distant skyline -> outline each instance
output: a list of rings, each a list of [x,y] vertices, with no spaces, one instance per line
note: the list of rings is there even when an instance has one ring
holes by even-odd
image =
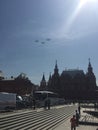
[[[70,69],[78,69],[76,68],[82,69],[86,74],[88,65],[88,59],[91,58],[91,64],[93,68],[93,71],[96,77],[97,83],[98,85],[98,60],[97,56],[98,48],[98,0],[0,0],[0,70],[3,71],[5,77],[9,78],[10,76],[16,77],[22,72],[26,74],[28,78],[33,82],[31,83],[40,84],[42,76],[44,72],[46,80],[48,80],[50,72],[53,73],[55,65],[56,59],[57,61],[60,75],[65,68]]]

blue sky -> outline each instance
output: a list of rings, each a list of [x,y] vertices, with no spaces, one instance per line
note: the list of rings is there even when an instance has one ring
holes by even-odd
[[[83,0],[0,0],[0,68],[3,72],[5,77],[9,77],[13,75],[14,77],[18,76],[21,72],[26,73],[28,78],[35,84],[40,84],[41,79],[44,71],[47,81],[49,76],[50,72],[53,73],[56,59],[58,63],[59,73],[61,73],[65,68],[70,69],[77,69],[75,68],[83,69],[85,73],[87,72],[88,62],[89,57],[97,80],[98,82],[98,60],[97,56],[98,48],[98,0],[85,0],[86,2]],[[52,39],[48,41],[47,38]],[[36,42],[34,41],[39,40]],[[44,44],[41,43],[44,42]]]

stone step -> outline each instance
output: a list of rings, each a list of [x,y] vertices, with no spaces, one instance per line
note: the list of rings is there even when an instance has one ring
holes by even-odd
[[[22,113],[18,114],[5,117],[1,118],[0,119],[0,130],[28,130],[26,129],[31,130],[46,130],[51,129],[57,125],[65,120],[73,114],[76,108],[74,105],[74,107],[70,106],[72,107],[64,108],[66,107],[55,109],[46,110],[37,112],[38,111],[31,111],[26,113]]]

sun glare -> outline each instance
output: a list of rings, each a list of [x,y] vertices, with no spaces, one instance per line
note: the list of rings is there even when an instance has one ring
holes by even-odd
[[[79,9],[82,8],[83,5],[87,3],[88,0],[80,0],[79,6],[78,7]]]
[[[80,0],[80,6],[81,8],[84,4],[89,3],[94,3],[98,1],[98,0]]]
[[[98,0],[80,0],[77,2],[79,2],[76,7],[75,9],[70,16],[66,24],[66,31],[67,33],[70,29],[75,19],[78,15],[81,10],[82,12],[83,7],[86,5],[91,5],[86,7],[88,7],[93,8],[98,5]]]
[[[98,0],[80,0],[78,8],[80,9],[86,4],[92,4],[93,3],[98,4],[95,2],[98,2]]]

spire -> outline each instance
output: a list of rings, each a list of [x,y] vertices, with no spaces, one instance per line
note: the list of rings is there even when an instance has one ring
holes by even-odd
[[[57,63],[57,59],[56,61],[55,68],[58,69]]]
[[[54,67],[54,73],[57,74],[58,74],[58,70],[57,61],[56,59],[55,69]]]
[[[47,81],[45,79],[44,72],[43,74],[42,81]]]
[[[44,72],[42,78],[42,79],[40,83],[40,89],[42,90],[46,90],[46,82]]]
[[[89,60],[88,69],[88,73],[92,73],[93,71],[93,69],[91,65],[90,58],[87,60]]]
[[[96,88],[96,78],[93,72],[93,69],[90,61],[90,57],[89,59],[88,69],[87,76],[87,85],[90,90],[92,89],[93,90],[97,89]]]
[[[52,79],[51,74],[50,72],[48,83],[48,87],[47,85],[48,89],[49,91],[51,87],[51,85]]]
[[[89,67],[91,67],[90,58],[88,59],[89,61]]]

